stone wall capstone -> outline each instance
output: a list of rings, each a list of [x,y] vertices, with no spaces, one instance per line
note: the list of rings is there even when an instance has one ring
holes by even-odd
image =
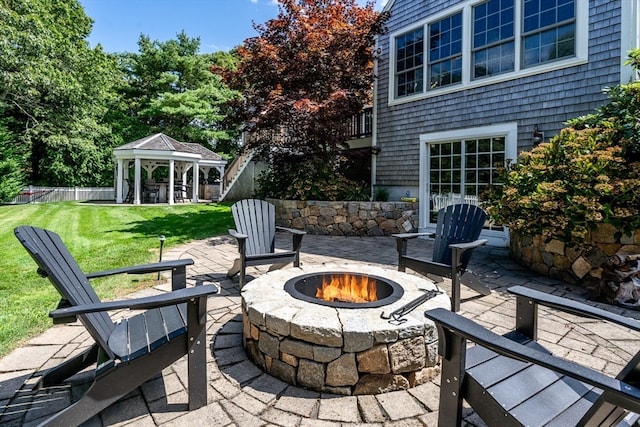
[[[266,200],[276,206],[276,225],[296,229],[304,230],[310,234],[348,236],[388,236],[395,233],[405,233],[418,230],[418,202],[412,202],[317,201],[268,199]]]

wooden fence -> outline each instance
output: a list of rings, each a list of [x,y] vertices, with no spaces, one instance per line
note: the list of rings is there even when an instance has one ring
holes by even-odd
[[[35,186],[28,186],[15,198],[8,203],[13,204],[20,204],[39,203],[69,201],[84,201],[88,200],[103,201],[115,201],[115,189],[111,187],[57,187]]]

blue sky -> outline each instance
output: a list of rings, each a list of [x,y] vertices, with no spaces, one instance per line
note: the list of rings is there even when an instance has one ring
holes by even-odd
[[[80,0],[86,14],[94,20],[93,28],[88,40],[92,47],[100,43],[106,52],[138,52],[137,42],[141,33],[155,40],[163,42],[174,38],[182,29],[191,38],[199,37],[201,41],[200,52],[205,53],[220,51],[227,51],[240,44],[247,38],[257,35],[251,22],[261,24],[277,16],[278,8],[276,0]],[[359,4],[364,4],[366,0],[358,0]],[[376,0],[380,3],[386,0]]]

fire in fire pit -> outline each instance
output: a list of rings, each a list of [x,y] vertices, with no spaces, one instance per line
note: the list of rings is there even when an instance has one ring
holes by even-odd
[[[382,277],[358,273],[338,272],[328,272],[324,273],[311,273],[295,277],[287,281],[284,287],[287,292],[295,298],[305,301],[338,308],[365,308],[378,307],[393,303],[403,296],[404,290],[398,283]]]

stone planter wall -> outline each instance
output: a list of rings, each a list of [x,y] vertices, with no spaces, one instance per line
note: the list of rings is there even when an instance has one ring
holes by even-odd
[[[418,203],[394,202],[302,201],[269,199],[268,201],[276,206],[276,224],[280,226],[304,230],[311,234],[326,235],[361,236],[387,236],[396,233],[405,233],[418,228]]]
[[[510,248],[512,257],[521,264],[540,274],[574,284],[580,284],[586,287],[597,284],[600,279],[602,271],[601,265],[611,256],[617,254],[623,254],[640,253],[640,230],[635,231],[632,236],[623,235],[619,238],[615,237],[618,232],[616,228],[608,224],[600,224],[595,230],[591,231],[588,240],[593,248],[587,250],[569,246],[562,241],[554,240],[547,242],[540,236],[521,236],[511,232]]]

